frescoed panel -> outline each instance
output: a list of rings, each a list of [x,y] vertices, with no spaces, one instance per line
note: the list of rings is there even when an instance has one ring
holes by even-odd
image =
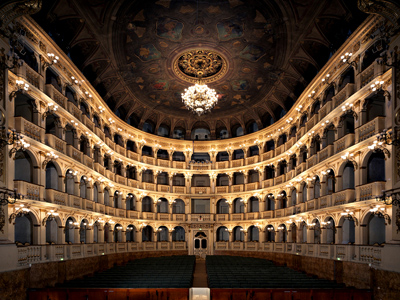
[[[164,91],[168,90],[169,85],[168,81],[164,80],[157,80],[153,85],[152,83],[152,88],[156,90]]]
[[[135,50],[135,54],[143,61],[149,61],[159,59],[161,56],[161,52],[158,51],[154,45],[150,44],[145,44]]]
[[[168,18],[159,18],[157,22],[157,35],[161,37],[166,38],[172,41],[176,41],[180,40],[182,36],[183,24],[184,23],[179,22],[179,21]]]
[[[232,88],[235,91],[244,91],[248,90],[249,86],[248,82],[245,80],[234,80],[231,82]]]
[[[220,41],[225,41],[237,38],[240,38],[243,34],[243,25],[233,20],[225,20],[222,22],[217,23],[217,29]]]
[[[254,45],[247,45],[240,53],[240,57],[246,60],[248,60],[254,62],[258,60],[263,56],[265,55],[265,50],[261,47]]]

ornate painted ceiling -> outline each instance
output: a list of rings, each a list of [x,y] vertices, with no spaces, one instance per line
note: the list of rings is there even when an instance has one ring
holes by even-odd
[[[260,129],[270,124],[270,119],[276,120],[289,110],[303,90],[329,58],[330,53],[336,50],[351,32],[366,17],[357,8],[356,0],[286,0],[242,0],[200,1],[152,0],[143,1],[123,0],[108,1],[94,0],[60,0],[55,2],[44,0],[41,12],[34,16],[37,21],[71,57],[110,107],[122,119],[139,128],[146,122],[153,123],[156,129],[162,124],[172,129],[179,127],[188,131],[199,124],[210,127],[212,136],[219,127],[230,129],[238,124],[245,128],[250,121],[255,121]],[[181,93],[200,76],[217,91],[219,102],[210,113],[199,117],[186,109],[181,100]],[[199,68],[204,69],[200,74]]]

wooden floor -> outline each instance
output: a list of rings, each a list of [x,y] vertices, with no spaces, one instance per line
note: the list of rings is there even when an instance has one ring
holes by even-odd
[[[193,287],[208,287],[208,284],[205,260],[201,259],[196,259],[195,270],[194,269],[193,280]]]

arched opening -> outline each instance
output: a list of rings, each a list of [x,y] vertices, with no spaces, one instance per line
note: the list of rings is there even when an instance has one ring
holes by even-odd
[[[335,223],[332,217],[328,217],[325,221],[325,225],[323,221],[322,225],[324,226],[326,233],[326,243],[329,244],[335,244],[335,234],[336,232]]]
[[[168,213],[168,208],[169,204],[167,199],[163,198],[161,198],[157,200],[157,213]]]
[[[181,241],[181,242],[185,241],[185,230],[184,228],[180,226],[176,226],[173,231],[172,234],[172,241],[176,241],[177,242]]]
[[[142,212],[152,212],[153,203],[151,202],[153,202],[151,198],[147,196],[142,199]]]
[[[177,151],[173,153],[172,158],[173,161],[177,161],[184,162],[185,160],[185,156],[183,152],[182,152]]]
[[[264,148],[264,152],[267,152],[275,149],[275,144],[274,140],[270,140],[266,142]]]
[[[352,66],[351,66],[346,69],[346,70],[341,76],[339,83],[339,91],[343,89],[346,85],[350,83],[350,84],[354,84],[354,70]]]
[[[135,242],[135,234],[136,230],[134,226],[134,225],[131,224],[127,226],[126,231],[126,242]]]
[[[45,130],[46,134],[51,134],[59,138],[62,138],[61,129],[59,124],[60,124],[59,118],[57,115],[53,114],[49,114],[46,118],[45,125]]]
[[[106,187],[106,190],[105,188],[103,192],[104,200],[104,205],[107,206],[111,206],[110,195],[109,191]]]
[[[248,231],[248,237],[250,242],[258,242],[259,240],[259,228],[253,225],[249,227],[247,233]]]
[[[314,180],[314,188],[313,186],[314,194],[313,192],[314,196],[314,199],[316,199],[320,197],[321,187],[319,176],[316,176]]]
[[[275,242],[275,231],[273,226],[272,225],[268,225],[266,228],[266,242]]]
[[[114,133],[114,143],[122,147],[124,147],[124,141],[121,135],[116,133],[115,135]]]
[[[18,246],[19,245],[32,245],[33,243],[33,222],[30,213],[25,214],[25,213],[21,214],[18,214],[14,221],[14,239]]]
[[[302,187],[302,200],[301,198],[302,203],[308,202],[306,201],[308,200],[307,193],[307,185],[305,182]]]
[[[80,224],[79,232],[80,238],[80,243],[87,243],[87,236],[88,224],[87,220],[83,219]]]
[[[154,170],[147,169],[142,172],[142,182],[150,183],[154,183],[153,180],[154,180],[153,171]]]
[[[218,186],[229,186],[229,176],[226,174],[219,174],[217,175],[216,184]]]
[[[258,198],[254,197],[251,197],[248,201],[249,209],[250,207],[250,212],[259,212],[259,202]]]
[[[149,133],[154,134],[155,127],[153,123],[154,122],[152,122],[148,120],[143,123],[142,131],[143,130],[145,132]]]
[[[244,135],[244,131],[242,127],[243,126],[237,125],[236,125],[231,128],[232,137],[237,137],[242,136]]]
[[[87,197],[87,188],[88,190],[86,179],[87,179],[86,176],[82,176],[80,180],[80,186],[79,184],[80,193],[80,197],[84,199],[88,198]]]
[[[290,226],[291,242],[293,243],[297,243],[297,225],[294,223],[293,222]]]
[[[191,133],[191,139],[194,140],[209,140],[211,136],[210,134],[210,130],[207,128],[195,128]]]
[[[160,125],[157,131],[157,135],[160,136],[165,137],[169,137],[170,128],[167,125],[163,124],[161,125]]]
[[[31,98],[22,94],[19,94],[15,97],[14,102],[14,116],[17,117],[21,117],[28,121],[29,122],[34,123],[33,112],[34,114],[35,109],[34,104],[34,100]]]
[[[131,193],[129,193],[128,195],[127,193],[126,200],[126,210],[130,210],[134,211],[136,206],[135,203],[136,205],[136,200],[135,196]]]
[[[291,205],[294,206],[297,204],[297,190],[295,189],[294,188],[291,192]]]
[[[33,183],[34,178],[33,173],[33,163],[31,158],[27,151],[19,150],[15,153],[14,160],[14,167],[15,175],[14,180],[17,181],[23,181]]]
[[[99,241],[99,234],[101,226],[99,222],[97,221],[96,221],[93,226],[93,241],[94,243],[98,243]]]
[[[67,244],[71,244],[74,243],[74,235],[75,227],[74,220],[70,217],[66,220],[65,227],[65,241]]]
[[[332,99],[335,94],[335,89],[333,85],[331,85],[326,91],[325,93],[325,97],[323,99],[323,105],[324,105],[328,102],[332,100]]]
[[[68,87],[66,87],[65,90],[65,96],[67,97],[68,101],[69,102],[73,103],[76,107],[77,105],[77,100],[76,100],[77,98],[75,93],[74,90]]]
[[[228,229],[224,226],[220,226],[217,230],[217,238],[216,236],[217,242],[228,242],[229,240],[229,233]]]
[[[266,166],[264,170],[265,178],[265,180],[271,179],[275,177],[275,169],[273,165],[268,165],[270,166]]]
[[[287,242],[287,232],[286,225],[284,224],[282,224],[278,226],[278,241],[276,242],[283,242],[283,243]]]
[[[117,224],[114,226],[113,235],[113,239],[115,243],[122,242],[122,231],[123,227],[119,224]]]
[[[384,217],[380,215],[370,214],[367,225],[368,237],[368,245],[371,245],[382,244],[386,242],[386,226]]]
[[[118,191],[115,191],[114,193],[113,200],[114,208],[122,208],[122,192]]]
[[[49,162],[48,164],[47,162],[45,173],[46,171],[46,178],[45,189],[49,189],[58,190],[58,185],[59,177],[57,169],[53,162]]]
[[[267,211],[274,210],[275,208],[275,202],[274,195],[272,194],[268,194],[266,197],[266,209]]]
[[[142,156],[148,156],[153,157],[153,149],[151,147],[147,146],[143,146],[142,149]]]
[[[99,188],[98,183],[95,183],[93,186],[93,202],[98,203],[99,201],[99,190],[100,192]]]
[[[244,231],[242,227],[240,226],[236,226],[233,230],[233,241],[235,242],[239,242],[237,241],[243,242],[244,240]]]
[[[233,202],[234,213],[243,213],[245,212],[245,208],[244,201],[242,198],[236,198]]]
[[[179,128],[175,128],[173,132],[172,138],[177,139],[184,139],[186,132],[184,128],[178,127]]]
[[[137,153],[136,143],[134,141],[128,140],[126,146],[127,150],[135,153],[136,151]]]
[[[87,117],[90,121],[90,113],[88,105],[83,101],[81,101],[80,104],[80,109],[82,113],[82,115]]]
[[[329,169],[327,172],[327,180],[326,178],[327,184],[327,195],[331,195],[331,194],[335,193],[336,189],[335,187],[336,181],[335,175],[332,169]]]
[[[377,151],[379,152],[373,152],[369,158],[367,164],[367,183],[370,183],[378,181],[385,181],[385,156],[383,152],[381,151]]]
[[[344,168],[343,173],[343,190],[350,189],[354,189],[355,187],[355,180],[354,167],[353,163],[349,162],[347,162]]]
[[[53,217],[49,217],[46,221],[46,225],[45,223],[46,229],[46,244],[57,244],[58,242],[58,225],[56,219]]]
[[[183,200],[179,199],[175,199],[172,206],[172,213],[175,214],[184,214],[185,212],[185,204]]]
[[[153,228],[151,226],[147,226],[142,229],[142,242],[149,242],[153,241]]]
[[[256,170],[249,170],[248,173],[248,183],[256,183],[254,182],[258,183],[259,181],[259,172]]]
[[[70,169],[66,172],[64,181],[65,185],[65,191],[67,194],[74,195],[75,193],[75,178],[74,171]]]
[[[51,69],[53,68],[48,67],[46,70],[46,84],[51,84],[57,91],[61,92],[62,90],[62,86],[60,78],[56,72]]]
[[[159,149],[157,152],[157,159],[169,160],[169,156],[168,151],[163,149]]]
[[[226,127],[221,127],[216,130],[216,135],[218,140],[218,138],[220,139],[224,139],[229,138],[229,133]]]
[[[169,232],[167,227],[163,226],[160,226],[157,231],[157,241],[160,242],[164,242],[168,241],[168,236]]]
[[[248,134],[253,133],[259,130],[258,127],[257,123],[254,121],[252,121],[247,125],[246,129],[246,133]]]
[[[244,158],[244,151],[241,149],[237,149],[233,151],[233,160],[242,159]]]
[[[319,244],[321,241],[321,228],[320,223],[318,219],[314,219],[312,223],[314,236],[314,243]]]
[[[280,204],[280,209],[285,208],[287,208],[288,205],[287,200],[287,196],[285,191],[283,191],[279,194],[278,195],[277,199],[279,204]]]
[[[286,143],[287,141],[287,136],[284,132],[284,134],[281,134],[278,139],[278,142],[277,147],[278,147]]]
[[[363,109],[366,113],[366,118],[365,123],[367,123],[373,120],[377,117],[384,117],[385,115],[385,97],[383,93],[383,91],[380,91],[366,99],[364,105]]]
[[[355,242],[355,223],[353,219],[345,218],[342,225],[342,239],[341,243],[344,244],[354,244]]]
[[[226,199],[220,199],[219,201],[218,199],[216,210],[217,210],[217,214],[229,214],[229,205]]]

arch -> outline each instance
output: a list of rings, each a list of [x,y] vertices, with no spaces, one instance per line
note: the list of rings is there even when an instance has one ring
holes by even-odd
[[[369,211],[365,217],[364,216],[363,223],[366,223],[366,236],[367,240],[365,242],[366,244],[371,245],[380,245],[385,243],[386,241],[386,221],[383,213],[379,212],[376,214],[370,212]]]
[[[14,180],[17,181],[23,181],[32,183],[36,183],[36,179],[34,175],[34,160],[33,156],[30,151],[26,150],[19,150],[15,152],[14,161],[14,167],[15,175]]]
[[[340,241],[341,244],[354,244],[355,242],[355,223],[353,219],[350,219],[346,217],[343,217],[339,220],[339,224],[341,228]]]
[[[70,217],[66,220],[65,225],[64,231],[65,233],[65,241],[67,244],[71,244],[75,242],[75,219],[72,217]]]
[[[114,208],[122,208],[122,192],[121,192],[117,190],[117,191],[114,192],[113,199],[113,204]]]
[[[46,225],[45,223],[46,231],[46,244],[57,244],[58,242],[58,231],[59,223],[61,223],[61,221],[59,217],[51,217],[46,220]]]
[[[96,181],[93,185],[93,202],[97,203],[99,202],[99,198],[101,197],[99,197],[100,189],[98,181],[97,183]]]
[[[154,134],[155,129],[155,125],[152,121],[148,120],[147,120],[143,123],[142,130],[145,132],[149,133]]]
[[[170,128],[169,126],[165,124],[162,124],[158,127],[157,131],[157,135],[160,136],[165,137],[169,137],[170,133]]]
[[[185,241],[185,229],[181,226],[176,226],[173,231],[172,234],[172,241]]]
[[[32,218],[31,213],[24,213],[22,214],[17,214],[17,215],[14,221],[14,239],[18,246],[26,245],[32,245],[33,243],[33,222]]]
[[[103,202],[105,206],[111,206],[110,199],[110,192],[108,188],[105,188],[103,192],[104,202]]]
[[[289,230],[291,234],[291,242],[293,243],[297,243],[297,227],[296,222],[295,224],[294,222],[290,224],[290,228]]]
[[[229,240],[229,232],[226,226],[221,226],[217,228],[216,235],[217,233],[216,240],[218,242],[228,242]]]
[[[350,66],[341,74],[339,82],[339,91],[343,89],[347,84],[354,84],[355,81],[354,80],[355,77],[354,72],[354,68],[351,66]]]
[[[242,136],[244,135],[244,131],[242,126],[240,124],[236,124],[231,127],[232,138],[233,137],[237,137]]]
[[[244,231],[242,227],[241,226],[237,226],[233,228],[233,241],[236,242],[238,241],[243,242],[244,240]]]
[[[151,226],[147,225],[142,230],[142,242],[149,242],[153,241],[153,228]]]
[[[45,172],[46,180],[45,185],[45,189],[48,189],[59,190],[59,174],[61,174],[61,169],[58,164],[52,161],[51,161],[46,165]]]
[[[354,189],[355,187],[355,177],[354,166],[352,162],[348,161],[344,166],[342,178],[342,190],[350,189]]]
[[[217,201],[216,208],[217,214],[229,214],[229,205],[226,199],[221,199]]]
[[[249,208],[249,212],[259,212],[259,199],[253,196],[254,197],[250,197],[250,199],[248,201]]]
[[[284,224],[280,224],[277,229],[278,229],[278,235],[277,242],[283,242],[283,243],[287,241],[287,232],[286,225]]]
[[[66,172],[64,180],[65,187],[65,191],[67,194],[74,195],[75,193],[75,174],[76,174],[72,169],[68,169]]]
[[[248,134],[253,133],[259,130],[258,125],[255,120],[250,120],[247,125],[246,128],[246,133]]]
[[[186,131],[184,127],[175,127],[172,135],[172,138],[177,139],[184,139],[185,135],[186,135]]]
[[[126,229],[126,242],[134,242],[136,241],[135,237],[136,229],[134,225],[130,224],[129,224]]]
[[[365,100],[363,107],[363,111],[365,111],[365,120],[363,124],[367,123],[373,120],[378,117],[385,117],[385,98],[384,93],[385,92],[381,91],[374,94],[373,94],[366,99]]]
[[[123,227],[118,223],[116,224],[115,224],[113,232],[113,240],[115,243],[122,242],[122,238],[123,232],[122,233]]]
[[[321,230],[320,221],[318,219],[314,219],[312,222],[314,238],[314,243],[318,244],[321,243]]]
[[[36,110],[36,108],[34,104],[34,99],[24,94],[17,94],[17,95],[14,100],[14,116],[17,117],[21,117],[27,121],[33,123],[35,123],[34,117],[34,113]]]
[[[299,237],[298,242],[303,243],[307,243],[307,225],[305,221],[304,221],[300,223],[299,230]]]
[[[313,189],[314,199],[316,199],[320,197],[321,195],[321,185],[319,176],[315,176]]]
[[[233,213],[243,213],[245,212],[245,208],[244,201],[242,198],[236,198],[235,200],[234,198],[233,205]]]
[[[163,198],[159,198],[157,201],[157,213],[168,213],[168,208],[169,204],[167,199]]]
[[[80,189],[80,197],[84,199],[87,199],[87,195],[88,193],[87,188],[88,190],[88,185],[86,176],[82,176],[80,180],[79,191]]]
[[[281,193],[279,193],[277,198],[278,202],[280,205],[279,209],[286,208],[288,205],[287,200],[287,196],[285,191],[281,191]]]
[[[275,230],[273,225],[267,225],[266,228],[265,233],[266,231],[266,242],[275,242]]]
[[[271,210],[275,210],[275,202],[274,195],[270,193],[266,197],[266,210],[269,211]]]
[[[291,205],[294,206],[297,204],[297,191],[294,187],[291,192]]]
[[[191,132],[191,139],[194,140],[208,140],[211,138],[210,133],[211,132],[209,127],[207,123],[205,122],[200,121],[193,124]]]
[[[153,208],[153,201],[151,197],[147,196],[142,199],[142,212],[152,212]]]
[[[330,216],[329,216],[324,220],[326,221],[322,222],[323,228],[325,228],[325,233],[326,237],[324,237],[324,241],[325,240],[327,244],[335,244],[335,234],[336,232],[335,223],[334,219]]]
[[[247,233],[248,231],[248,240],[251,242],[258,242],[259,240],[259,228],[253,225],[249,227]]]
[[[128,193],[126,197],[126,210],[130,210],[134,211],[136,208],[136,198],[134,194],[132,193]]]
[[[175,214],[184,214],[185,212],[185,204],[183,200],[179,199],[175,199],[172,206],[172,213]]]
[[[93,241],[94,243],[98,243],[99,241],[99,233],[101,229],[101,226],[99,222],[97,220],[93,225]]]
[[[89,230],[88,221],[86,219],[82,219],[79,229],[80,243],[87,243],[87,231]]]
[[[378,181],[385,181],[385,156],[383,152],[384,151],[374,151],[369,157],[367,163],[367,183],[370,183]]]
[[[307,202],[308,199],[307,190],[308,187],[306,183],[304,182],[302,185],[302,197],[301,202],[303,203]]]

